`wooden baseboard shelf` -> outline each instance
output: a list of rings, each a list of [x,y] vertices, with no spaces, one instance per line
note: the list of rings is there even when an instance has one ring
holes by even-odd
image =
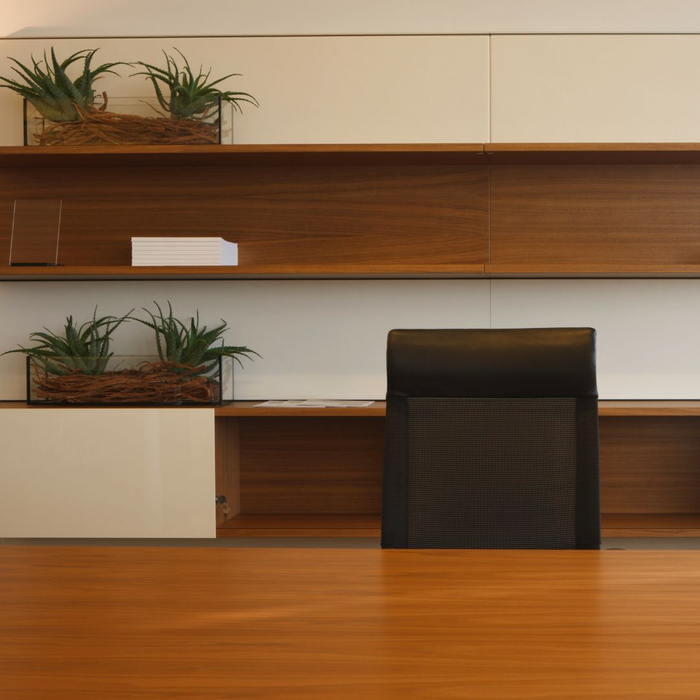
[[[386,413],[386,401],[375,401],[371,406],[359,408],[291,408],[275,407],[269,408],[257,407],[263,401],[233,401],[215,408],[215,415],[219,418],[270,417],[304,418],[333,417],[384,417]],[[601,400],[599,404],[599,416],[604,417],[623,417],[627,416],[652,417],[700,417],[700,401],[685,400],[643,400],[633,401]]]
[[[694,514],[602,514],[602,529],[603,537],[637,537],[641,538],[686,537],[700,537],[700,513]]]
[[[217,537],[292,537],[347,538],[351,537],[370,538],[380,537],[381,515],[333,514],[293,514],[265,515],[236,515],[217,528]]]
[[[376,538],[380,537],[381,515],[307,515],[283,514],[236,515],[217,529],[217,537],[258,538],[272,537],[287,538],[326,538],[339,537]],[[700,514],[602,514],[602,537],[607,538],[629,538],[700,537]]]

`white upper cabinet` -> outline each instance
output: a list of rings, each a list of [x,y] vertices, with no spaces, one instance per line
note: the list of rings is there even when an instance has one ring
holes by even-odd
[[[700,142],[700,36],[569,35],[565,36],[498,36],[492,38],[492,125],[491,140],[497,142]]]
[[[95,61],[143,61],[163,65],[162,49],[174,55],[173,45],[183,52],[195,68],[212,66],[212,79],[231,73],[242,73],[218,85],[223,89],[250,92],[260,101],[260,109],[244,104],[243,115],[235,115],[234,143],[386,143],[483,142],[488,140],[489,37],[485,36],[360,36],[352,37],[153,38],[145,39],[42,39],[0,41],[0,75],[12,75],[9,56],[30,64],[30,55],[41,58],[44,50],[54,45],[59,59],[86,47],[101,47]],[[0,90],[0,145],[21,145],[23,130],[22,99],[8,90]],[[118,67],[121,78],[109,75],[95,83],[98,91],[107,91],[110,97],[151,97],[153,90],[143,77],[131,77],[137,68]]]

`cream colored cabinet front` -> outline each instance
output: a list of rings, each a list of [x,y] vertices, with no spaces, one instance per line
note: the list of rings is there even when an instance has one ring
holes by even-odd
[[[349,36],[257,37],[195,37],[171,39],[102,38],[96,43],[101,61],[141,61],[163,65],[162,49],[174,54],[172,46],[183,52],[195,66],[212,67],[212,78],[234,73],[243,74],[224,83],[225,89],[249,92],[260,101],[260,109],[244,104],[242,113],[235,114],[233,130],[224,128],[223,141],[240,144],[335,143],[480,143],[488,140],[489,98],[489,36]],[[12,75],[11,56],[30,66],[32,55],[39,59],[50,45],[61,59],[86,47],[86,39],[0,39],[0,75]],[[0,92],[0,145],[21,145],[23,136],[22,99],[6,89]],[[153,97],[152,89],[142,76],[129,76],[136,71],[120,70],[118,75],[101,75],[99,92],[106,91],[111,98],[125,95],[148,99]],[[233,108],[224,108],[224,122]]]
[[[215,503],[214,411],[206,408],[134,409],[29,408],[0,409],[0,537],[7,538],[167,538],[215,538]]]
[[[491,141],[496,142],[700,142],[700,35],[570,35],[536,36],[493,36],[492,41],[491,88],[492,92]]]

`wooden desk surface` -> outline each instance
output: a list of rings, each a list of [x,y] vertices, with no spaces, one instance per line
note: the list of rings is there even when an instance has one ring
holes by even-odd
[[[606,552],[404,551],[309,549],[52,548],[0,546],[0,696],[9,700],[70,698],[76,700],[176,698],[313,700],[378,699],[598,699],[700,698],[700,552],[610,551]]]

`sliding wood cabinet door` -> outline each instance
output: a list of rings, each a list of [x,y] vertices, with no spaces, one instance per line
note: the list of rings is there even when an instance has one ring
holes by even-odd
[[[619,35],[541,36],[498,36],[492,38],[492,89],[491,142],[700,142],[700,35]]]
[[[132,409],[29,408],[19,407],[0,410],[0,537],[134,538],[189,537],[207,538],[215,536],[214,436],[214,411],[206,408]]]

